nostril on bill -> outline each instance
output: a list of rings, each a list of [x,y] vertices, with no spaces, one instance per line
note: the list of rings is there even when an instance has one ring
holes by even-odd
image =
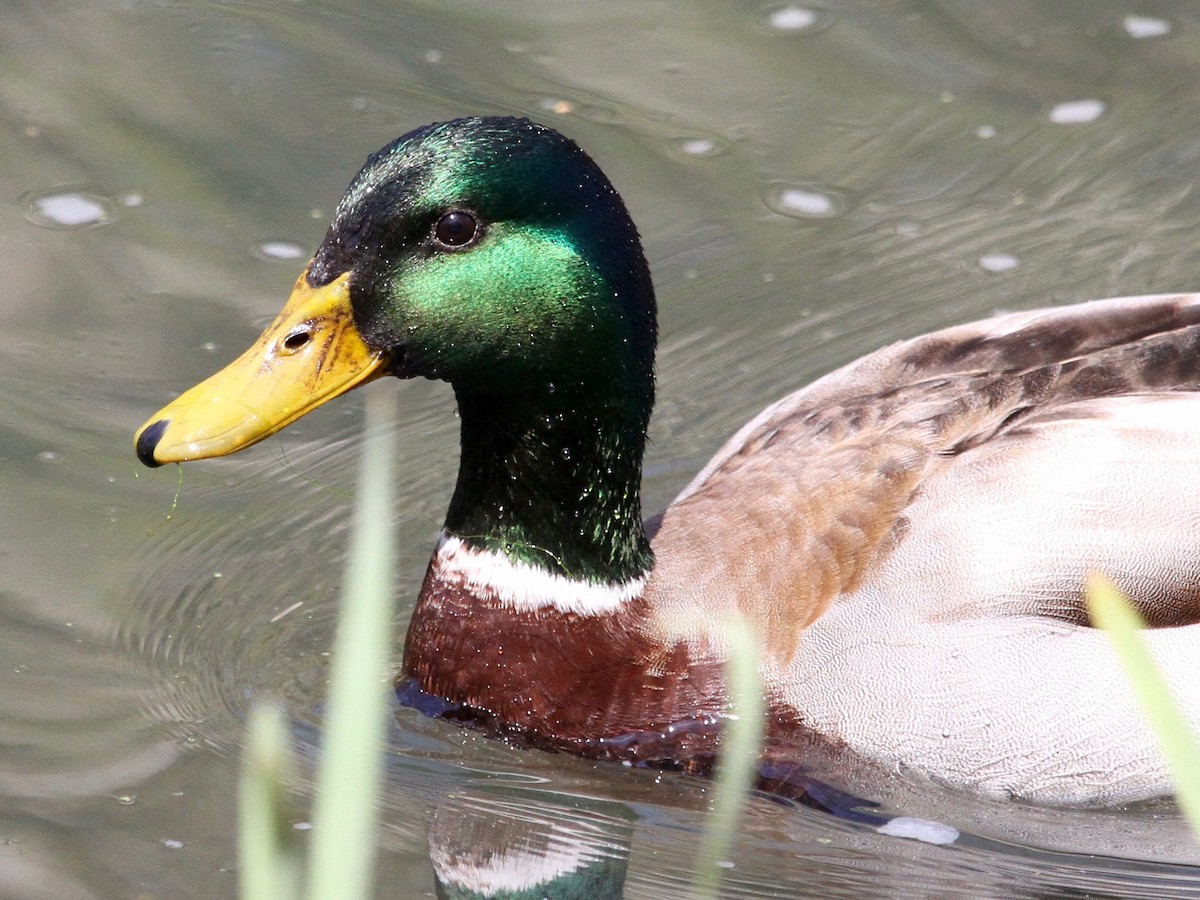
[[[283,348],[288,351],[294,352],[299,350],[309,343],[312,338],[312,334],[308,329],[294,331],[287,335],[283,342]]]
[[[148,467],[158,467],[163,464],[154,458],[154,452],[162,436],[169,424],[169,419],[160,419],[146,427],[139,435],[135,445],[135,449],[138,459]]]

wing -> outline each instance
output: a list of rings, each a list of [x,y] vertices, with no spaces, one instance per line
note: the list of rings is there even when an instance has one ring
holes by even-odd
[[[790,659],[805,628],[841,598],[852,598],[884,573],[907,580],[890,585],[898,603],[922,604],[928,616],[1029,613],[1082,622],[1079,594],[1082,574],[1096,567],[1110,571],[1160,625],[1197,620],[1195,552],[1200,536],[1200,505],[1190,499],[1200,448],[1194,436],[1200,423],[1200,295],[1113,299],[1059,309],[1013,314],[924,336],[871,354],[773,405],[735,436],[666,511],[654,542],[657,564],[647,593],[663,621],[700,630],[736,609],[756,622],[775,660]],[[967,569],[989,577],[970,580]],[[1062,538],[1048,542],[1039,530]]]

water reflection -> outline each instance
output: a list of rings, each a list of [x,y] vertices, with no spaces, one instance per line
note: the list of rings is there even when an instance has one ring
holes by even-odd
[[[440,898],[465,898],[594,898],[598,900],[623,897],[628,856],[633,830],[633,812],[618,805],[580,799],[572,803],[542,799],[530,794],[487,792],[476,788],[450,796],[437,807],[429,828],[429,849]]]
[[[752,801],[743,835],[725,869],[721,896],[752,897],[783,893],[796,897],[886,896],[925,897],[966,896],[1047,897],[1092,896],[1117,898],[1191,896],[1198,884],[1190,867],[1096,861],[1090,857],[1050,851],[1025,850],[1016,855],[1002,842],[977,835],[960,835],[933,822],[899,818],[882,827],[838,819],[824,821],[819,844],[812,841],[810,810],[759,797]],[[504,782],[476,784],[450,791],[435,807],[428,829],[429,851],[440,897],[674,897],[688,894],[695,878],[695,853],[704,819],[703,808],[648,810],[644,805],[555,792],[548,784],[520,787]],[[769,859],[783,852],[802,862],[798,872],[771,870]],[[684,838],[664,846],[663,827]],[[1005,862],[997,867],[988,863],[999,855]]]

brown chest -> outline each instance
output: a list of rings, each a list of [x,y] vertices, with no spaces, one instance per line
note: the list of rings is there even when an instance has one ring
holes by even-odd
[[[667,647],[650,639],[637,625],[644,614],[643,601],[635,599],[613,613],[582,614],[555,609],[517,610],[472,594],[465,587],[429,576],[426,581],[406,639],[404,672],[422,693],[445,700],[453,716],[543,747],[566,750],[590,757],[662,762],[712,755],[725,700],[720,661],[700,658],[685,643]]]

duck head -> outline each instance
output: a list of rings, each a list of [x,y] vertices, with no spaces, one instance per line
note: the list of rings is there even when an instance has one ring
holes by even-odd
[[[372,154],[339,203],[328,233],[298,281],[283,311],[244,355],[152,416],[134,437],[137,456],[148,466],[223,456],[259,442],[339,394],[384,375],[443,379],[453,384],[462,418],[463,459],[447,526],[478,534],[506,534],[513,515],[530,521],[536,512],[513,513],[514,501],[551,518],[550,522],[615,533],[619,527],[586,520],[589,501],[601,519],[635,516],[640,534],[639,481],[646,426],[653,401],[653,360],[656,332],[654,291],[635,227],[610,181],[579,147],[552,129],[512,118],[469,118],[419,128]],[[637,535],[618,556],[646,564],[649,549]],[[544,529],[522,524],[514,530],[522,539],[539,540]],[[545,502],[529,500],[531,492],[546,494]]]

